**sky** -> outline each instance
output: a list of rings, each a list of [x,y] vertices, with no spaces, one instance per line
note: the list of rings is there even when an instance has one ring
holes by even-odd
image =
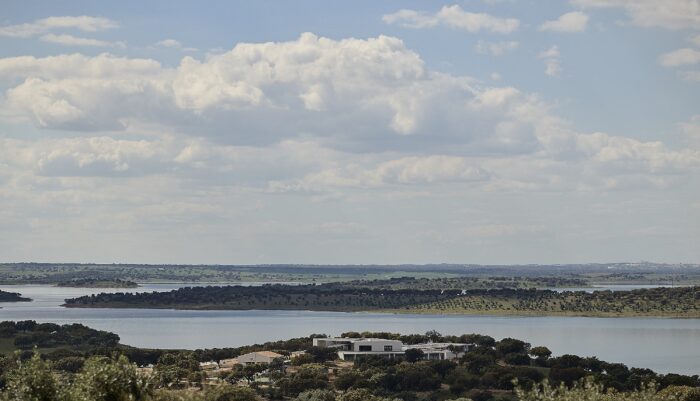
[[[5,1],[0,14],[0,256],[1,261],[220,264],[391,264],[414,263],[540,264],[639,261],[700,264],[700,0],[614,0],[310,1],[119,1]]]

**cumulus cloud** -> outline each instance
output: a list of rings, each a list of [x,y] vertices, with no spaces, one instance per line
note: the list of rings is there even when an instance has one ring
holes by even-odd
[[[666,67],[677,67],[681,66],[692,65],[700,63],[700,51],[694,49],[688,48],[683,48],[664,54],[659,57],[659,63]]]
[[[539,30],[543,31],[566,32],[585,32],[589,17],[584,12],[570,12],[562,15],[557,20],[547,21],[541,25],[540,24]]]
[[[38,58],[33,56],[25,56],[0,58],[0,79],[26,79],[30,77],[59,82],[64,80],[75,79],[107,79],[118,78],[155,77],[163,73],[161,63],[151,59],[144,59],[117,57],[106,53],[95,56],[86,56],[81,54],[61,55]]]
[[[665,0],[661,1],[657,0],[571,0],[571,4],[586,8],[618,8],[623,9],[630,18],[632,23],[639,26],[648,27],[660,27],[668,29],[700,29],[700,7],[697,0]]]
[[[34,22],[16,25],[11,25],[0,27],[0,36],[17,37],[25,38],[34,36],[58,29],[75,29],[87,32],[93,32],[116,28],[120,25],[116,22],[107,18],[88,16],[55,16],[36,20]]]
[[[186,56],[176,68],[167,68],[152,60],[123,58],[104,54],[92,57],[77,54],[42,58],[18,57],[0,59],[0,78],[7,86],[4,108],[42,128],[88,132],[79,137],[20,142],[4,139],[2,158],[40,177],[138,176],[164,174],[223,185],[242,185],[273,192],[304,191],[314,192],[449,185],[499,190],[504,189],[540,190],[549,189],[586,190],[630,185],[671,185],[698,167],[698,151],[674,151],[658,142],[646,142],[603,134],[577,133],[552,113],[545,102],[514,87],[488,87],[470,78],[434,72],[398,39],[389,37],[335,40],[305,34],[295,41],[239,44],[230,51],[201,60]],[[96,135],[95,131],[124,131],[134,136],[143,126],[153,126],[156,133],[136,139],[114,139],[115,132]],[[547,62],[560,59],[555,45],[540,55]]]
[[[519,46],[519,42],[515,41],[491,42],[487,42],[480,39],[477,43],[476,48],[477,52],[483,54],[487,54],[495,56],[500,56],[512,51],[516,50]]]
[[[502,18],[483,13],[477,13],[467,12],[458,5],[443,6],[439,11],[432,13],[407,9],[403,9],[391,14],[387,14],[382,17],[383,21],[388,24],[397,24],[404,27],[418,29],[444,26],[455,29],[463,30],[473,33],[481,31],[485,31],[505,34],[513,32],[517,30],[520,24],[519,20],[514,18]]]
[[[557,46],[553,45],[548,49],[539,53],[538,58],[544,60],[545,66],[545,73],[546,75],[555,77],[560,75],[562,71],[561,63],[560,58],[560,53]]]
[[[47,34],[38,38],[42,41],[66,46],[79,46],[102,47],[116,47],[123,48],[127,45],[123,42],[112,42],[95,39],[78,37],[66,34]]]

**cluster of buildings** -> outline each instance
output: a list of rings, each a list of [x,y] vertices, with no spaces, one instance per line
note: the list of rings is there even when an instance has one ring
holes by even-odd
[[[338,355],[341,360],[352,361],[367,356],[379,356],[391,358],[405,357],[408,350],[420,350],[416,354],[420,359],[427,360],[450,360],[457,359],[464,355],[470,348],[472,344],[456,343],[429,343],[409,345],[405,345],[401,341],[384,339],[370,338],[314,338],[312,344],[316,347],[337,349]]]
[[[313,338],[313,347],[337,349],[338,358],[344,361],[354,361],[369,356],[385,357],[390,359],[407,357],[407,353],[412,353],[416,359],[427,360],[453,360],[461,357],[470,350],[473,344],[455,343],[429,343],[406,345],[397,340],[373,338]],[[277,359],[292,359],[306,353],[302,351],[292,353],[289,357],[270,351],[259,351],[241,355],[236,358],[224,359],[217,362],[213,361],[200,363],[201,369],[212,374],[229,371],[237,365],[262,364],[268,365]]]

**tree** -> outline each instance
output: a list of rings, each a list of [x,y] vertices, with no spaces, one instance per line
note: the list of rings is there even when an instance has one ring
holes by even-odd
[[[54,362],[53,367],[57,370],[59,370],[71,373],[76,373],[82,369],[85,363],[85,359],[81,357],[73,356],[69,356],[60,359]]]
[[[374,395],[366,389],[357,389],[355,390],[351,390],[341,395],[336,399],[339,401],[401,401],[397,399],[394,400]]]
[[[299,394],[293,401],[336,401],[336,396],[334,391],[328,390],[320,389],[311,390],[305,391]]]
[[[498,353],[503,356],[510,353],[527,353],[531,345],[518,339],[509,338],[505,338],[495,344],[495,348]]]
[[[531,348],[529,354],[531,355],[539,360],[546,360],[550,357],[552,353],[547,347],[541,346]]]
[[[257,397],[255,391],[249,388],[229,385],[223,385],[221,386],[217,386],[213,388],[208,388],[205,394],[205,401],[256,401]]]
[[[449,388],[452,393],[457,395],[461,394],[466,391],[478,386],[480,382],[479,376],[470,373],[466,370],[462,368],[458,368],[446,376],[446,381],[449,385]]]
[[[356,385],[359,381],[363,379],[362,375],[358,371],[353,369],[354,370],[344,370],[338,373],[334,382],[334,385],[336,389],[343,391],[347,390]]]
[[[6,389],[4,393],[6,401],[54,401],[59,398],[58,384],[49,364],[41,360],[39,354],[36,350],[30,359],[19,363],[19,368],[9,372]]]
[[[517,352],[519,353],[510,353],[505,355],[504,360],[507,363],[511,365],[530,365],[531,360],[527,353]]]
[[[298,371],[279,381],[279,386],[283,393],[289,396],[297,396],[303,391],[315,389],[324,389],[328,387],[328,377],[324,368],[319,365],[306,365],[301,367]]]
[[[409,362],[413,363],[423,359],[424,355],[424,353],[421,349],[410,348],[405,351],[404,356],[406,361]]]
[[[198,360],[190,353],[168,353],[161,356],[154,368],[154,375],[156,383],[161,386],[165,386],[178,385],[182,380],[192,376],[193,373],[198,373],[201,371]]]
[[[134,364],[130,363],[126,357],[122,356],[115,359],[104,357],[94,357],[87,360],[84,367],[76,377],[70,391],[70,401],[144,401],[149,399],[152,394],[152,389],[147,379],[138,373]]]

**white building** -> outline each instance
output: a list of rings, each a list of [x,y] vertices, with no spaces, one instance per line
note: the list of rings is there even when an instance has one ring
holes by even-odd
[[[348,361],[353,361],[364,356],[382,356],[390,358],[401,357],[404,355],[403,345],[402,341],[371,338],[313,338],[313,345],[317,347],[334,348],[338,350],[338,355],[340,359]]]
[[[452,360],[460,358],[467,352],[468,352],[471,346],[470,344],[454,343],[426,343],[422,344],[408,345],[403,347],[404,351],[411,349],[417,349],[423,352],[422,360]]]

